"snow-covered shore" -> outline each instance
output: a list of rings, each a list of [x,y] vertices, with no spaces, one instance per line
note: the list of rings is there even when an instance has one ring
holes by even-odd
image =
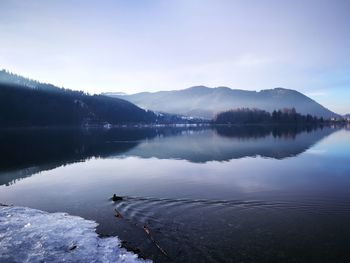
[[[0,262],[152,262],[139,259],[137,255],[120,247],[120,241],[117,237],[101,238],[96,234],[95,230],[97,223],[90,220],[86,220],[80,217],[69,215],[65,213],[49,213],[31,208],[10,206],[0,206]]]

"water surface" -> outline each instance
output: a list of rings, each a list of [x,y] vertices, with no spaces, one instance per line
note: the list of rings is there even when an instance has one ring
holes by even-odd
[[[348,262],[350,258],[347,252],[350,247],[350,140],[350,132],[348,128],[326,127],[228,127],[221,126],[212,128],[162,128],[84,129],[44,129],[0,130],[0,202],[40,209],[51,212],[65,212],[97,221],[100,225],[97,230],[100,235],[116,235],[126,242],[127,247],[137,250],[140,254],[157,262],[168,262],[169,258],[177,262]],[[144,225],[150,230],[155,240],[170,257],[166,258],[144,231]],[[115,203],[109,200],[113,193],[123,196],[125,200]],[[123,215],[123,219],[114,217],[114,207]]]

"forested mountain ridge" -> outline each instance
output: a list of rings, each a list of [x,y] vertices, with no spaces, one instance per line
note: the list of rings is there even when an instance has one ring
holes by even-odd
[[[156,121],[156,116],[153,112],[144,110],[129,102],[121,99],[108,97],[101,95],[89,95],[80,91],[75,91],[59,88],[53,85],[42,83],[9,73],[4,70],[0,72],[0,126],[38,126],[85,125],[111,123],[109,124],[146,123],[151,123]]]

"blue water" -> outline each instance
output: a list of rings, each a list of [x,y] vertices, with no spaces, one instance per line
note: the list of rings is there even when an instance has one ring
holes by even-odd
[[[350,228],[350,129],[343,127],[304,128],[243,127],[183,128],[147,128],[98,130],[50,129],[4,130],[0,132],[1,157],[0,170],[0,202],[40,209],[51,212],[66,212],[96,221],[100,224],[96,232],[102,235],[116,235],[125,241],[125,246],[156,262],[250,262],[349,262]],[[149,229],[157,242],[168,255],[164,255],[144,231],[144,225]],[[114,193],[123,196],[123,200],[115,203],[109,199]],[[115,217],[114,207],[123,215],[122,219]]]

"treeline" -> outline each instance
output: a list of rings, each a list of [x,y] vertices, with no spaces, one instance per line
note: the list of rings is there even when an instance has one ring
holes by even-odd
[[[324,122],[323,118],[318,118],[314,116],[309,115],[302,115],[296,112],[295,108],[289,109],[285,108],[280,110],[275,110],[271,113],[263,110],[258,109],[242,108],[238,108],[240,109],[231,110],[220,113],[216,115],[214,119],[214,123],[219,124],[313,124],[320,123]]]
[[[140,123],[148,123],[155,122],[157,116],[152,112],[146,111],[127,101],[120,99],[112,98],[100,95],[88,95],[82,92],[66,90],[58,88],[54,88],[50,90],[45,90],[39,83],[39,88],[33,88],[16,84],[0,83],[0,126],[59,126],[98,125],[106,123],[115,124]]]

